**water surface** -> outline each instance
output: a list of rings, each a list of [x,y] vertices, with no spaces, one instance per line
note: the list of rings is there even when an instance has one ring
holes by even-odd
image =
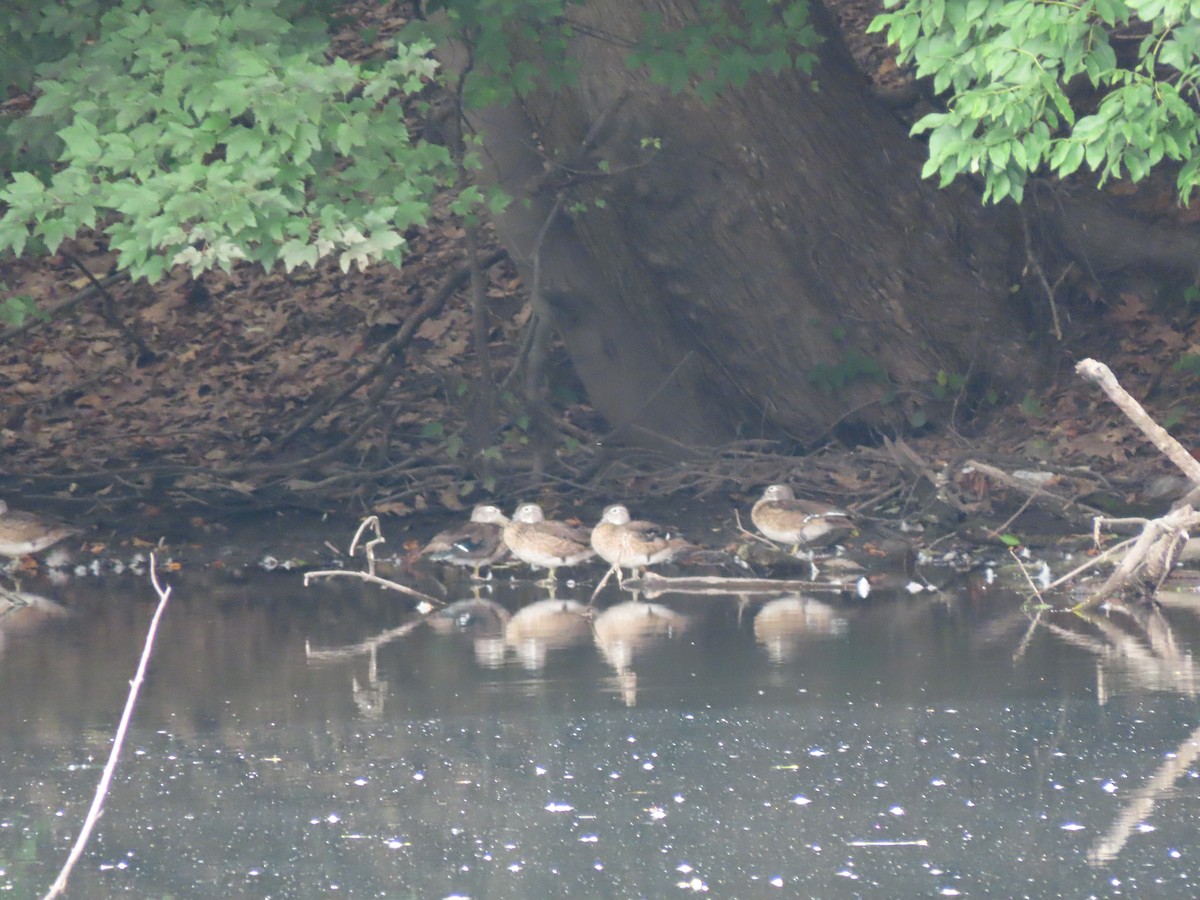
[[[409,599],[344,579],[304,589],[299,576],[277,572],[235,581],[201,571],[169,575],[175,589],[104,817],[71,882],[70,896],[391,897],[656,897],[705,892],[721,897],[1194,896],[1200,893],[1196,745],[1195,616],[1188,607],[1137,620],[1116,614],[1091,621],[1023,609],[1019,597],[969,584],[940,594],[865,599],[670,597],[634,606],[612,589],[588,612],[588,588],[560,587],[553,602],[541,588],[499,580],[474,604],[422,619]],[[71,611],[18,624],[0,619],[0,890],[33,897],[52,883],[91,801],[156,599],[145,581],[131,576],[38,588]],[[472,592],[460,581],[449,599],[469,601]]]

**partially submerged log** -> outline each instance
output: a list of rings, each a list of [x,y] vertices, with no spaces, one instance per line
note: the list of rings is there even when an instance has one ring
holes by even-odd
[[[1141,534],[1110,576],[1100,588],[1078,605],[1076,609],[1091,607],[1121,592],[1129,591],[1144,597],[1152,597],[1175,565],[1188,539],[1188,529],[1200,526],[1200,515],[1189,505],[1182,505],[1163,516],[1147,521]],[[1194,489],[1200,486],[1200,463],[1173,437],[1147,413],[1143,407],[1121,385],[1107,366],[1093,359],[1085,359],[1077,364],[1076,371],[1081,377],[1098,385],[1109,398],[1190,481]]]

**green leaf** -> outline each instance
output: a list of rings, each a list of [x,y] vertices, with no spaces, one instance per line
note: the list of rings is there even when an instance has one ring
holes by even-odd
[[[202,7],[194,10],[187,16],[182,27],[182,34],[186,43],[191,46],[201,46],[213,44],[217,39],[217,33],[221,20],[209,10]]]
[[[58,135],[66,146],[65,159],[81,165],[85,165],[97,160],[101,154],[101,149],[97,139],[98,131],[94,124],[84,119],[77,119],[74,123],[58,131]]]

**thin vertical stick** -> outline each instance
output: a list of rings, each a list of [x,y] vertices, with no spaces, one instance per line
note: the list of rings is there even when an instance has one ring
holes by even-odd
[[[144,679],[157,629],[171,592],[171,587],[164,588],[158,583],[155,556],[150,554],[150,571],[152,584],[160,599],[147,633],[143,650],[113,742],[109,757],[104,769],[90,809],[66,862],[55,881],[43,898],[47,900],[60,896],[65,890],[70,873],[80,857],[101,814],[103,804],[113,777],[140,687]]]

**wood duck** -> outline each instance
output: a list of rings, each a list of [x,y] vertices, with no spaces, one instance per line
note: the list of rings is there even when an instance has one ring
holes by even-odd
[[[626,505],[614,504],[604,510],[600,521],[591,531],[590,542],[592,547],[616,572],[618,584],[622,583],[621,568],[629,569],[635,577],[641,569],[653,564],[670,561],[684,550],[692,549],[692,544],[650,521],[632,520]]]
[[[79,533],[79,529],[74,528],[57,521],[40,517],[33,514],[10,509],[4,501],[0,500],[0,554],[16,559],[20,557],[37,553],[72,535]]]
[[[793,554],[797,552],[801,545],[819,546],[831,543],[853,531],[854,526],[845,512],[823,503],[795,498],[792,490],[788,485],[776,484],[766,488],[761,498],[753,505],[750,518],[761,533],[771,540],[791,545]]]
[[[503,541],[503,529],[508,520],[495,505],[478,505],[472,511],[470,520],[461,526],[440,532],[421,550],[420,555],[456,566],[473,568],[473,578],[480,578],[480,571],[483,566],[490,566],[507,554],[508,550]]]
[[[594,556],[587,529],[561,522],[545,519],[542,509],[535,502],[520,505],[503,529],[503,541],[514,557],[536,568],[548,569],[549,573],[542,583],[554,585],[557,568],[578,565]]]

